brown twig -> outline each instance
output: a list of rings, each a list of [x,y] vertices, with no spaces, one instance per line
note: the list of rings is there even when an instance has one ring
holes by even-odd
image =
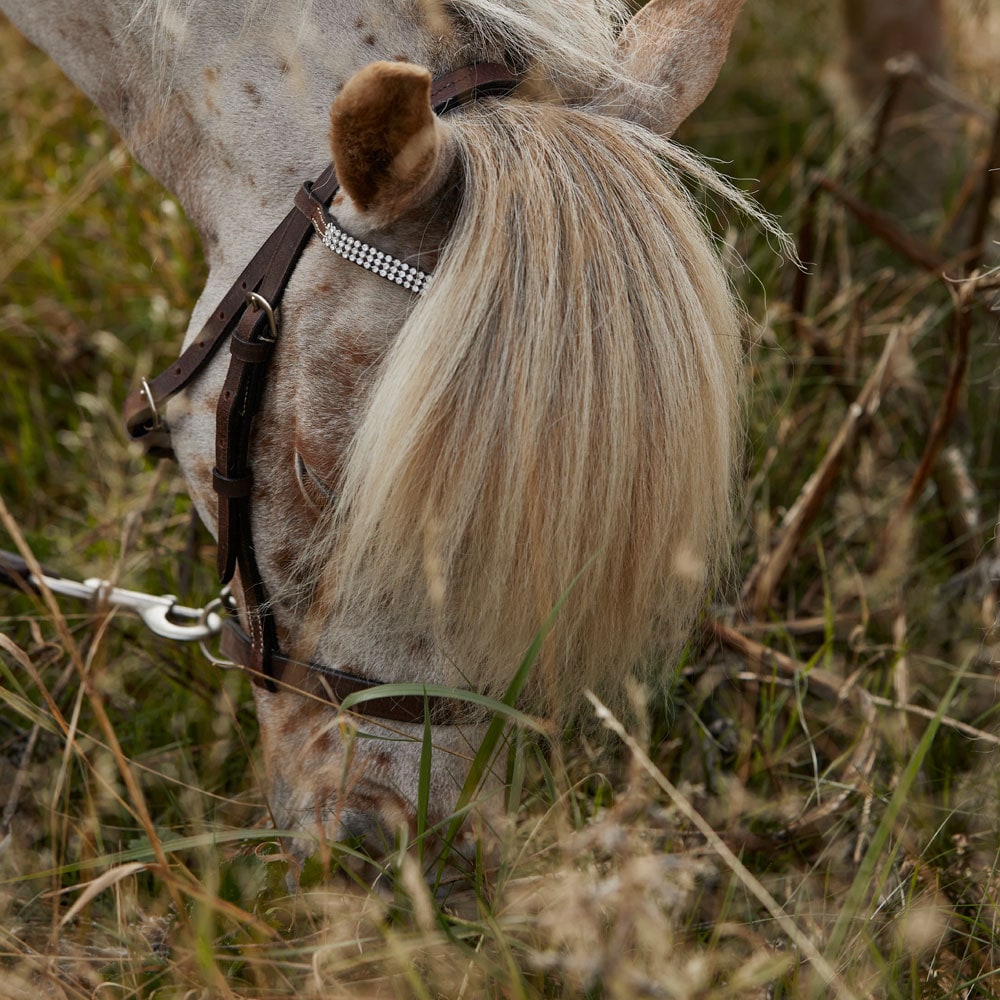
[[[966,273],[970,274],[978,265],[984,253],[986,235],[993,200],[1000,185],[1000,103],[999,101],[993,123],[991,140],[984,173],[982,194],[977,206],[968,244],[970,255]]]
[[[816,184],[835,197],[867,228],[891,247],[922,269],[933,272],[942,272],[948,263],[935,249],[907,232],[888,214],[874,208],[847,190],[835,181],[821,174],[816,174]]]
[[[795,269],[791,298],[792,321],[797,335],[802,340],[800,325],[805,319],[809,287],[812,274],[813,260],[815,253],[815,230],[817,206],[819,195],[819,186],[811,182],[802,212],[802,218],[797,241],[797,253],[804,266]]]
[[[890,72],[879,103],[874,129],[866,158],[867,162],[861,181],[861,192],[864,199],[869,196],[878,158],[901,91],[909,72],[897,72]]]
[[[960,285],[955,297],[954,321],[953,325],[952,362],[945,391],[930,429],[924,451],[907,493],[893,518],[906,516],[912,511],[933,471],[957,412],[968,363],[968,350],[972,316],[972,302],[975,291],[975,277]]]
[[[923,66],[917,66],[918,74],[928,91],[942,101],[961,113],[985,122],[989,121],[991,117],[989,108],[979,104],[970,98],[942,76],[929,72]]]
[[[879,409],[883,395],[893,381],[893,361],[898,350],[907,347],[925,320],[922,315],[907,327],[896,327],[888,337],[881,358],[856,399],[851,405],[842,424],[819,466],[803,487],[794,503],[784,516],[777,540],[770,552],[761,556],[747,577],[743,590],[744,607],[752,607],[754,615],[759,617],[770,603],[775,589],[807,528],[812,523],[841,468],[848,452],[862,429]]]
[[[704,627],[707,636],[757,666],[765,664],[776,670],[786,678],[792,678],[803,673],[803,665],[786,655],[764,646],[735,629],[716,620],[708,620]],[[1000,747],[1000,736],[980,729],[949,716],[939,716],[938,711],[910,703],[904,703],[866,692],[865,700],[874,706],[898,711],[931,721],[939,718],[940,724],[977,740]],[[844,689],[848,685],[819,668],[812,668],[807,672],[811,683],[819,675],[820,681],[828,687],[832,682],[842,698]],[[759,669],[752,674],[752,679],[770,681],[770,676],[761,674]]]
[[[867,785],[876,759],[875,707],[872,697],[861,687],[848,684],[822,668],[814,667],[806,671],[800,663],[751,639],[735,629],[715,620],[709,620],[704,627],[708,635],[748,661],[756,669],[739,675],[739,679],[759,683],[795,683],[805,680],[811,692],[835,704],[851,700],[862,721],[857,741],[834,795],[791,821],[786,831],[789,838],[793,838],[800,832],[814,827],[823,820],[837,812],[850,795]],[[772,675],[776,672],[782,676],[776,678]]]

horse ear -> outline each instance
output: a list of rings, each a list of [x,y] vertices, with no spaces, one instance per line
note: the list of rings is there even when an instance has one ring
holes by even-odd
[[[664,136],[670,136],[685,118],[701,104],[714,85],[727,54],[730,35],[745,0],[653,0],[633,17],[620,36],[618,49],[625,73],[639,84],[630,96],[643,122]]]
[[[334,164],[341,187],[361,211],[373,213],[383,224],[387,224],[430,195],[429,185],[442,175],[450,162],[447,127],[435,115],[430,103],[431,75],[425,68],[409,63],[376,62],[365,67],[348,80],[331,107],[331,145]]]

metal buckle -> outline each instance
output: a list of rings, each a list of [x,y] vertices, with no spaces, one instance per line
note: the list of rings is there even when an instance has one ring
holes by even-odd
[[[149,383],[144,376],[141,380],[140,393],[146,401],[152,414],[152,423],[150,429],[154,431],[162,429],[164,425],[157,406]]]
[[[246,298],[248,304],[253,312],[261,310],[265,312],[271,332],[270,342],[276,342],[278,338],[278,327],[274,311],[271,305],[266,298],[256,292],[248,292]],[[266,341],[269,338],[261,338]]]

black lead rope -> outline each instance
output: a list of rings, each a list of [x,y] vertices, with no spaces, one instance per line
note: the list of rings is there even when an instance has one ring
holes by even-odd
[[[38,594],[41,590],[34,578],[34,574],[28,564],[20,555],[4,550],[0,550],[0,584],[21,591],[28,591]],[[60,575],[43,566],[39,566],[43,576],[53,579],[61,579]]]

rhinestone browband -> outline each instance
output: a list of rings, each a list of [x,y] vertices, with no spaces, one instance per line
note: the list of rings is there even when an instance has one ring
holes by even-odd
[[[332,220],[326,219],[324,228],[316,227],[324,245],[339,256],[379,275],[416,294],[420,294],[424,291],[431,279],[430,275],[348,234],[335,225]]]

